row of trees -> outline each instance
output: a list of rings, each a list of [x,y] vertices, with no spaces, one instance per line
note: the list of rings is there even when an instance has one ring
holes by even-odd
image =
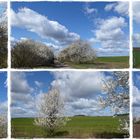
[[[59,56],[55,56],[53,51],[47,46],[41,43],[31,40],[24,40],[14,43],[14,44],[12,48],[12,67],[17,68],[21,68],[28,67],[30,68],[42,66],[54,66],[55,64],[54,60],[56,59],[60,62],[62,63],[67,62],[78,63],[93,63],[96,57],[96,55],[95,51],[90,45],[88,42],[80,40],[73,43],[69,46],[63,50],[57,55]]]
[[[109,79],[103,79],[103,92],[105,92],[107,94],[99,98],[98,102],[99,101],[98,105],[100,106],[100,109],[104,109],[107,107],[111,108],[111,109],[114,114],[115,117],[117,113],[118,114],[129,114],[129,76],[128,72],[113,72],[112,75],[113,76]],[[35,119],[35,125],[37,125],[43,127],[50,136],[53,136],[58,128],[59,128],[65,125],[68,120],[65,116],[64,113],[64,101],[62,97],[60,96],[60,92],[58,88],[54,87],[47,93],[49,94],[43,94],[43,95],[37,106],[38,113],[38,117],[36,118]],[[129,133],[129,116],[125,117],[122,118],[124,119],[120,119],[120,125],[118,129],[122,132],[122,131],[128,135]]]

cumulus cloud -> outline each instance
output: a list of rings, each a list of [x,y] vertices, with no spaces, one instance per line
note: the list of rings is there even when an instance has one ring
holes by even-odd
[[[51,83],[53,87],[57,85],[60,89],[61,94],[64,99],[66,103],[67,115],[74,115],[78,114],[91,115],[96,115],[95,110],[97,111],[99,108],[97,102],[96,102],[98,94],[100,94],[101,93],[102,81],[104,78],[104,74],[100,72],[57,72],[53,73],[55,77],[55,80]]]
[[[7,111],[8,107],[7,101],[3,101],[5,102],[0,102],[0,115],[7,115]]]
[[[11,85],[11,91],[15,93],[18,93],[25,94],[29,93],[33,91],[33,88],[30,87],[26,79],[25,73],[21,73],[13,72],[11,76],[11,82],[12,80]]]
[[[34,114],[32,112],[36,113],[35,112],[35,105],[33,93],[35,92],[34,90],[29,84],[26,78],[26,74],[22,72],[12,72],[11,75],[11,109],[12,117],[18,117],[19,115],[25,117],[26,117],[27,114],[28,116],[28,117]]]
[[[140,115],[140,90],[135,86],[133,86],[133,111],[134,115],[133,113],[134,117],[138,117],[139,119]]]
[[[133,47],[140,47],[140,34],[139,33],[135,33],[133,36]]]
[[[101,44],[101,46],[97,51],[101,54],[106,54],[108,52],[110,54],[121,54],[125,52],[125,54],[128,54],[129,46],[129,40],[124,31],[124,28],[127,27],[127,24],[124,18],[122,17],[113,17],[106,19],[102,19],[98,20],[97,27],[97,29],[95,30],[93,30],[95,37],[90,39],[89,41],[91,42],[94,41],[93,43],[95,43],[96,42]]]
[[[0,2],[0,23],[4,23],[7,27],[7,3],[5,2]]]
[[[35,85],[38,87],[40,87],[44,84],[43,83],[39,81],[35,81]]]
[[[129,3],[127,2],[118,2],[116,3],[111,3],[106,5],[104,9],[106,10],[104,11],[109,11],[113,10],[113,11],[118,13],[119,14],[123,15],[124,16],[128,16],[129,14]]]
[[[80,72],[56,72],[52,74],[54,74],[56,81],[55,79],[52,83],[52,86],[57,85],[59,86],[63,95],[65,95],[65,97],[70,99],[71,98],[89,98],[94,97],[95,94],[100,91],[101,87],[101,81],[103,78],[104,77],[102,73],[98,72],[86,72],[88,73]],[[92,82],[95,81],[97,82]]]
[[[71,32],[64,26],[56,21],[51,20],[47,19],[49,18],[38,13],[37,12],[25,7],[18,10],[18,12],[16,12],[11,9],[11,25],[14,26],[22,28],[24,28],[29,31],[35,33],[41,37],[46,39],[50,39],[55,41],[61,44],[68,44],[73,42],[74,41],[78,40],[80,37],[79,35],[73,32]],[[30,20],[27,20],[28,19]]]
[[[92,6],[92,9],[89,3],[87,3],[84,8],[84,13],[87,14],[92,14],[97,13],[97,9],[93,8]]]
[[[133,18],[136,23],[140,23],[140,12],[139,8],[140,6],[140,2],[133,2]]]
[[[50,86],[58,86],[60,90],[61,95],[65,102],[65,108],[66,110],[65,115],[69,116],[78,115],[101,115],[105,112],[101,110],[100,111],[100,107],[98,103],[98,99],[99,95],[104,95],[101,93],[102,83],[102,82],[105,77],[104,73],[102,72],[72,72],[69,71],[65,72],[52,72],[49,74],[53,74],[54,80],[52,81]],[[46,92],[40,91],[43,89],[39,87],[43,84],[42,81],[36,81],[35,79],[34,84],[34,89],[39,88],[37,89],[41,89],[33,92],[34,91],[30,90],[31,91],[23,94],[22,92],[25,91],[20,85],[14,84],[12,85],[20,86],[21,88],[21,92],[17,86],[18,90],[14,90],[17,92],[11,92],[12,102],[11,107],[12,117],[34,117],[38,114],[37,113],[36,109],[38,101],[41,99],[43,94],[47,94],[47,90]],[[27,89],[32,89],[32,87],[30,87],[28,79],[26,73],[16,72],[12,73],[12,74],[14,78],[16,76],[16,80],[19,81],[19,79],[22,86],[23,86],[22,82],[25,83]],[[11,82],[15,83],[15,79],[14,80],[13,78]],[[16,75],[20,74],[17,77]],[[109,115],[111,114],[107,114],[105,115]],[[35,94],[32,93],[37,93]]]
[[[133,86],[133,105],[135,106],[139,106],[140,108],[140,90],[135,86]]]

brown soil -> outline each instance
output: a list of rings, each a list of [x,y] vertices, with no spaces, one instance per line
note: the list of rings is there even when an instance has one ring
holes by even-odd
[[[134,133],[133,136],[134,134],[134,138],[140,138],[140,124],[134,124],[134,131],[133,129]]]

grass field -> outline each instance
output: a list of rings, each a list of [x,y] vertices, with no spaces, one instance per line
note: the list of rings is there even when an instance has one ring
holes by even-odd
[[[104,69],[117,68],[115,69],[120,68],[128,68],[129,66],[129,57],[127,56],[118,56],[114,57],[98,57],[95,61],[95,63],[91,64],[80,64],[66,63],[69,67],[74,68],[80,69],[84,68],[82,69],[91,68],[102,68],[102,69],[106,68]]]
[[[114,117],[116,118],[110,117],[89,117],[79,116],[77,117],[71,117],[69,122],[68,122],[66,126],[58,130],[58,131],[54,137],[59,138],[100,138],[122,138],[126,135],[124,133],[119,131],[118,129],[119,125],[119,117]],[[35,126],[33,122],[34,119],[32,118],[15,118],[13,119],[12,120],[12,137],[15,138],[32,138],[37,137],[35,138],[47,137],[46,131],[45,131],[40,127]]]
[[[133,51],[133,67],[136,68],[140,68],[140,48],[134,48]]]

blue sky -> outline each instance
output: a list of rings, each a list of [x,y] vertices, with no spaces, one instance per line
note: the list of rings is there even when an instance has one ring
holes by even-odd
[[[7,114],[7,88],[6,84],[7,74],[6,72],[0,72],[0,115],[5,114]]]
[[[7,3],[8,2],[0,2],[0,13],[1,15],[4,11],[6,7]]]
[[[69,45],[74,41],[81,39],[86,40],[90,42],[92,47],[94,47],[99,55],[128,55],[128,50],[129,46],[127,40],[128,42],[129,28],[129,21],[127,8],[129,4],[125,2],[123,3],[119,3],[113,2],[115,3],[105,2],[92,2],[88,3],[78,2],[12,2],[11,6],[12,12],[12,21],[11,19],[12,27],[12,33],[11,35],[13,40],[18,40],[28,38],[40,41],[49,45],[50,43],[53,44],[54,48],[61,49]],[[107,21],[109,25],[112,22],[117,25],[114,27],[113,23],[105,29],[107,35],[103,34],[100,37],[100,33],[102,33],[103,26],[106,26]],[[52,21],[58,22],[57,24],[53,25]],[[46,29],[48,23],[51,28]],[[105,36],[109,36],[106,42],[104,41],[106,40]],[[41,27],[39,26],[44,23],[45,25]],[[119,9],[120,5],[123,9]],[[107,7],[113,7],[111,8],[105,8]],[[111,36],[111,31],[113,35]],[[113,33],[114,30],[114,35]],[[126,41],[121,41],[124,40]]]
[[[133,47],[140,47],[140,12],[139,8],[140,6],[140,2],[139,1],[135,2],[137,1],[133,2]]]
[[[0,72],[0,102],[3,102],[7,100],[7,88],[5,84],[7,76],[6,72]]]
[[[133,110],[134,116],[140,117],[140,72],[133,72]]]
[[[34,117],[38,114],[35,107],[37,102],[40,98],[42,94],[47,94],[48,90],[52,87],[56,85],[58,85],[59,88],[62,96],[64,98],[66,111],[65,110],[65,115],[71,116],[80,114],[83,115],[100,116],[104,116],[113,115],[113,113],[109,107],[105,109],[100,110],[98,104],[97,106],[97,102],[99,95],[104,97],[106,95],[104,94],[100,94],[102,93],[101,88],[101,80],[104,80],[103,79],[111,76],[111,73],[107,72],[69,72],[67,71],[63,72],[59,72],[55,71],[57,72],[12,72],[11,77],[11,81],[12,85],[11,90],[12,103],[11,105],[12,117]],[[93,82],[93,78],[95,82]]]

